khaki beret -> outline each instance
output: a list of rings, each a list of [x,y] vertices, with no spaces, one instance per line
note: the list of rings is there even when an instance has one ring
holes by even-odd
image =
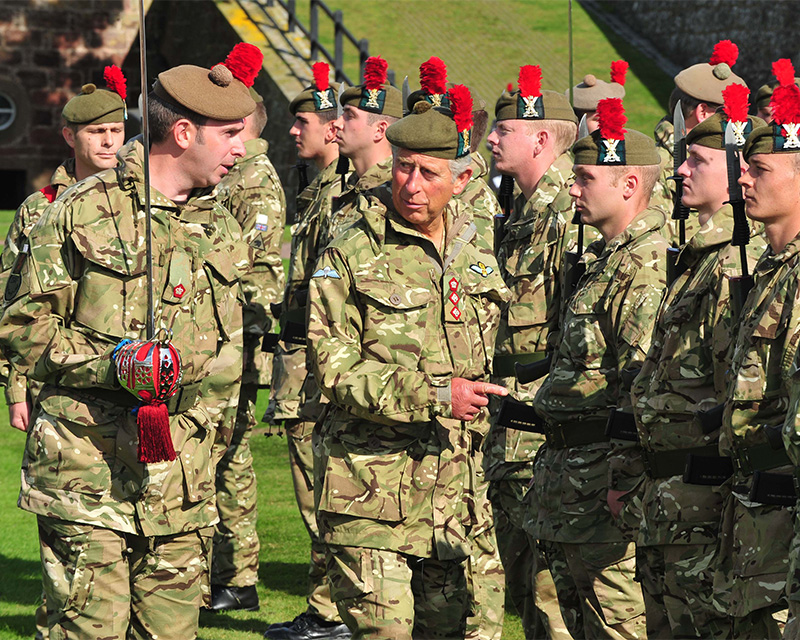
[[[627,130],[623,140],[616,141],[602,138],[600,131],[597,130],[577,141],[572,148],[574,156],[574,164],[582,165],[615,166],[647,166],[660,164],[660,158],[652,137],[634,130]]]
[[[62,116],[68,123],[76,125],[95,124],[114,122],[124,122],[126,115],[125,103],[119,94],[103,89],[99,89],[93,84],[89,83],[82,86],[80,93],[68,101],[62,111]]]
[[[577,118],[567,98],[561,93],[546,90],[531,101],[525,102],[518,89],[512,92],[504,91],[498,100],[495,107],[495,116],[498,121],[514,119],[537,120],[560,120],[578,123]]]
[[[625,98],[625,87],[615,82],[606,82],[597,78],[591,74],[585,75],[583,81],[573,88],[573,104],[574,108],[582,111],[594,111],[599,101],[606,98]],[[569,90],[564,95],[568,98]]]
[[[312,65],[313,80],[312,84],[299,93],[290,103],[289,108],[291,114],[295,115],[299,112],[325,112],[337,109],[339,84],[329,82],[330,68],[328,64],[323,62],[317,62]]]
[[[744,80],[732,72],[731,68],[735,63],[738,57],[738,47],[729,40],[724,40],[717,43],[708,63],[699,63],[681,71],[674,79],[676,87],[688,95],[700,101],[719,105],[723,103],[722,91],[728,86],[735,83],[747,86]]]
[[[352,106],[371,113],[381,114],[397,118],[403,118],[402,93],[387,82],[387,62],[378,56],[372,56],[364,64],[364,82],[357,86],[346,89],[342,94],[340,102],[342,106]]]
[[[236,79],[228,68],[223,63],[214,66],[211,70],[193,65],[181,65],[160,73],[152,89],[158,97],[169,103],[176,104],[207,118],[224,121],[239,120],[251,114],[255,109],[255,101],[251,98],[248,86]]]

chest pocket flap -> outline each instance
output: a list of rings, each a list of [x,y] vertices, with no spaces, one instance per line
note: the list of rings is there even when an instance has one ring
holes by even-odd
[[[74,228],[71,234],[71,238],[77,249],[85,259],[108,270],[128,276],[135,276],[143,274],[146,270],[146,257],[145,252],[137,252],[130,246],[123,245],[113,224],[109,221],[105,223],[100,222],[90,228],[81,226]]]
[[[411,287],[385,280],[360,278],[355,283],[355,287],[361,296],[381,306],[401,311],[415,309],[426,306],[433,301],[433,294],[429,289],[421,287]]]

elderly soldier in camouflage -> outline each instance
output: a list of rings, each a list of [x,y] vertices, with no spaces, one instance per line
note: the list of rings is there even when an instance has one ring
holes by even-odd
[[[244,118],[255,109],[246,86],[223,64],[210,70],[185,64],[160,74],[149,99],[154,315],[155,328],[172,336],[171,344],[132,342],[143,340],[148,319],[145,237],[143,147],[137,140],[120,149],[120,165],[76,184],[48,208],[30,235],[31,255],[15,264],[5,289],[6,309],[0,329],[0,340],[25,372],[44,383],[38,413],[29,430],[23,463],[20,507],[37,514],[50,638],[195,638],[199,608],[208,591],[208,552],[216,518],[214,468],[233,430],[241,372],[242,342],[240,275],[247,266],[247,253],[235,221],[211,195],[211,189],[245,151],[240,137]],[[135,376],[126,376],[120,368],[131,353],[145,355],[159,349],[159,381],[173,386],[174,396],[131,395],[144,383],[153,384],[154,367],[146,360],[137,362]],[[241,77],[249,71],[240,65],[236,69]]]
[[[276,171],[267,155],[268,143],[260,137],[267,120],[267,113],[261,96],[250,86],[250,94],[256,104],[256,110],[246,118],[242,138],[246,151],[217,186],[216,195],[238,222],[250,252],[250,268],[242,280],[245,296],[244,317],[244,368],[236,425],[230,446],[216,468],[217,503],[220,519],[215,532],[211,571],[212,611],[239,609],[256,610],[258,606],[257,584],[260,546],[256,528],[257,514],[257,489],[250,444],[251,429],[257,424],[254,413],[259,387],[268,386],[271,375],[270,355],[261,351],[262,338],[272,327],[270,305],[281,301],[285,284],[280,252],[286,207],[284,192]],[[240,44],[239,48],[253,46]]]
[[[634,546],[617,521],[623,489],[610,470],[610,456],[627,454],[632,463],[638,455],[629,442],[611,440],[605,429],[613,411],[630,407],[628,371],[640,367],[648,350],[651,328],[664,291],[666,242],[659,232],[664,214],[647,206],[659,171],[659,156],[651,139],[637,131],[625,131],[621,99],[605,99],[598,104],[600,128],[573,146],[575,182],[570,191],[582,221],[597,228],[603,238],[588,249],[594,256],[565,309],[558,343],[548,375],[537,392],[533,402],[538,418],[530,427],[546,433],[546,444],[539,450],[534,471],[535,481],[530,493],[539,512],[533,534],[547,543],[547,554],[567,627],[574,638],[645,638],[644,605],[639,587],[634,581]]]
[[[675,86],[669,100],[669,115],[665,116],[657,125],[654,132],[657,147],[662,160],[662,174],[659,182],[660,190],[656,195],[660,201],[668,202],[673,200],[674,183],[670,178],[673,173],[674,124],[670,121],[676,105],[680,102],[687,132],[715,113],[723,103],[722,90],[731,84],[745,84],[744,80],[731,71],[738,58],[738,47],[730,40],[722,40],[715,46],[708,63],[699,63],[686,68],[674,77]],[[664,234],[676,247],[679,243],[678,221],[669,217]],[[694,219],[684,222],[687,236],[691,237],[697,230]]]
[[[125,78],[119,68],[113,65],[105,68],[103,76],[109,90],[99,89],[93,84],[84,85],[79,94],[67,102],[62,111],[65,124],[61,131],[67,145],[74,151],[74,156],[63,163],[55,170],[49,185],[29,196],[18,208],[7,235],[2,255],[2,271],[7,273],[18,258],[20,251],[26,251],[27,239],[31,230],[45,209],[70,186],[102,170],[115,167],[117,161],[116,154],[124,141],[124,122],[127,116],[125,100],[127,94]],[[10,421],[11,426],[24,431],[28,426],[30,415],[27,379],[7,364],[6,401],[9,407]]]
[[[784,591],[789,563],[789,551],[796,500],[792,474],[794,468],[780,437],[789,406],[790,384],[800,337],[800,316],[797,296],[800,271],[800,145],[796,134],[800,127],[800,91],[794,83],[794,71],[789,60],[779,60],[772,67],[780,84],[772,96],[773,124],[754,129],[743,150],[749,168],[741,178],[748,217],[763,224],[769,246],[754,269],[755,284],[746,301],[732,355],[720,440],[720,453],[732,457],[734,472],[724,501],[715,591],[727,592],[727,612],[733,619],[732,638],[780,638],[780,611],[787,608]]]
[[[697,212],[699,229],[680,252],[679,260],[685,269],[672,286],[660,309],[649,354],[632,388],[633,408],[647,472],[640,488],[642,517],[637,546],[637,564],[646,604],[648,637],[708,638],[726,636],[729,625],[721,595],[713,593],[713,575],[722,503],[721,484],[730,476],[730,458],[718,456],[718,444],[721,413],[710,411],[725,400],[726,377],[730,364],[730,347],[737,330],[731,291],[742,272],[741,239],[733,216],[744,215],[740,186],[734,182],[742,208],[736,215],[728,202],[737,194],[729,192],[724,134],[730,121],[742,131],[738,142],[743,146],[752,128],[765,124],[760,119],[747,116],[747,87],[732,84],[724,92],[726,109],[697,124],[687,135],[688,157],[678,171],[683,178],[683,202]],[[766,246],[762,237],[753,232],[746,249],[745,272],[749,273]]]
[[[311,540],[307,609],[293,620],[272,625],[264,635],[269,638],[349,638],[349,632],[330,597],[330,586],[326,575],[324,546],[320,541],[314,510],[314,459],[312,447],[312,430],[319,414],[318,390],[312,376],[307,376],[305,323],[308,283],[319,252],[320,224],[330,215],[335,197],[341,192],[341,176],[337,172],[338,146],[336,142],[337,95],[338,85],[329,81],[330,68],[326,63],[318,62],[312,66],[314,82],[291,101],[290,110],[295,118],[290,134],[296,139],[298,159],[312,161],[319,171],[315,179],[302,191],[297,200],[297,222],[292,228],[292,242],[288,278],[281,316],[282,333],[275,352],[270,404],[264,417],[264,421],[283,422],[286,429],[293,483],[299,511]]]
[[[575,247],[575,226],[571,225],[573,212],[567,184],[572,162],[566,152],[575,140],[578,122],[567,99],[560,93],[539,90],[540,68],[527,65],[520,69],[519,90],[502,93],[495,106],[497,126],[488,138],[499,171],[514,178],[522,191],[513,213],[505,222],[499,240],[498,262],[504,279],[513,294],[509,306],[503,312],[493,366],[495,381],[512,388],[515,401],[531,401],[539,383],[518,384],[513,377],[515,363],[541,362],[546,356],[550,334],[557,326],[561,300],[561,285],[564,252]],[[525,519],[524,496],[533,478],[533,459],[544,438],[540,435],[517,430],[507,425],[505,419],[511,401],[505,400],[493,425],[485,446],[487,472],[500,552],[507,575],[506,583],[528,638],[565,637],[567,633],[561,618],[554,586],[543,557],[523,527]],[[535,108],[527,112],[526,104],[533,104]]]
[[[412,114],[388,128],[387,136],[395,148],[391,198],[363,200],[362,218],[327,248],[311,280],[309,335],[316,377],[332,404],[321,425],[317,518],[324,541],[329,544],[332,593],[342,615],[357,638],[464,637],[470,600],[464,564],[477,537],[494,535],[486,506],[480,503],[480,442],[488,427],[487,394],[506,392],[487,381],[501,302],[508,296],[488,244],[478,233],[469,208],[451,197],[463,190],[470,176],[469,143],[472,101],[465,86],[450,89],[450,109],[419,103]]]

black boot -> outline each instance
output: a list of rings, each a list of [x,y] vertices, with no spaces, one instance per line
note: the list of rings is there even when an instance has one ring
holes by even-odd
[[[209,610],[213,612],[218,612],[236,610],[257,611],[259,608],[259,601],[255,585],[244,587],[238,587],[218,585],[211,585],[211,605]]]
[[[346,625],[340,622],[330,622],[312,614],[305,613],[299,616],[286,626],[273,625],[266,632],[264,637],[270,640],[348,640],[352,637]]]

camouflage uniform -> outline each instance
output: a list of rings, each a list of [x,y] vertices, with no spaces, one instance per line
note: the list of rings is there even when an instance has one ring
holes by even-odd
[[[39,399],[41,409],[27,432],[19,506],[38,515],[51,640],[73,637],[95,637],[100,628],[105,639],[145,638],[168,628],[172,637],[191,638],[196,634],[199,605],[208,592],[207,552],[216,518],[214,470],[233,430],[238,397],[242,347],[240,274],[247,265],[247,254],[234,221],[207,191],[196,192],[181,207],[154,191],[152,195],[156,327],[171,328],[183,362],[182,388],[168,404],[176,461],[144,465],[138,462],[135,399],[119,385],[110,352],[122,338],[143,339],[145,330],[146,302],[141,144],[133,142],[119,150],[122,165],[82,181],[48,208],[31,234],[32,253],[21,269],[22,280],[18,295],[6,287],[7,306],[0,329],[0,340],[29,375],[45,383]]]
[[[436,630],[437,637],[480,633],[467,627],[465,604],[460,585],[474,574],[461,565],[476,550],[495,545],[490,511],[481,470],[480,443],[489,426],[484,412],[470,424],[451,418],[449,379],[488,380],[500,304],[508,295],[487,242],[479,236],[470,210],[455,199],[448,204],[444,257],[393,211],[387,195],[379,200],[360,200],[363,219],[340,236],[324,253],[312,278],[309,317],[309,344],[317,378],[332,403],[321,425],[321,443],[316,470],[317,517],[323,542],[332,545],[329,568],[333,598],[348,626],[373,637],[408,638]],[[473,582],[470,598],[481,600],[474,590],[487,582]],[[409,590],[420,606],[410,610]],[[438,587],[419,579],[422,574],[433,578]],[[426,606],[432,596],[438,606]]]
[[[26,198],[17,210],[8,232],[2,255],[2,271],[4,277],[0,280],[0,284],[5,288],[5,277],[11,269],[19,253],[22,249],[33,227],[49,204],[76,182],[74,159],[70,158],[60,165],[53,174],[47,187],[35,192]],[[7,362],[2,362],[0,377],[5,380],[5,393],[7,405],[23,402],[27,399],[28,383],[26,377],[22,375]],[[35,382],[34,387],[39,388]]]
[[[311,539],[311,555],[309,567],[308,612],[330,621],[339,620],[338,612],[330,597],[330,588],[326,573],[325,546],[320,542],[314,509],[314,459],[312,447],[312,431],[321,406],[312,400],[320,395],[312,376],[307,376],[305,345],[282,341],[278,343],[275,354],[270,402],[263,420],[277,423],[285,420],[291,470],[296,499],[301,516]],[[284,326],[290,321],[298,325],[304,334],[308,285],[317,257],[320,228],[324,220],[329,217],[334,199],[341,191],[341,176],[335,172],[337,163],[334,161],[321,171],[298,198],[298,222],[292,226],[292,247],[281,321]]]
[[[680,253],[680,263],[687,268],[672,286],[661,307],[647,359],[632,388],[637,428],[647,463],[647,472],[639,489],[643,511],[638,540],[639,570],[646,602],[649,637],[718,637],[727,632],[727,620],[720,594],[713,593],[713,575],[722,503],[721,485],[724,478],[703,485],[699,476],[689,483],[683,481],[687,455],[712,457],[717,455],[719,426],[705,426],[695,413],[711,409],[724,401],[731,344],[736,332],[733,322],[728,277],[741,275],[740,249],[731,245],[734,212],[727,204],[706,222]],[[747,248],[749,273],[766,246],[763,237],[754,233]],[[715,459],[700,464],[706,472]]]
[[[623,232],[608,242],[594,243],[599,257],[588,264],[587,270],[565,310],[559,343],[549,374],[535,396],[534,405],[544,424],[548,443],[538,451],[534,472],[536,480],[530,493],[539,513],[532,535],[548,542],[548,558],[568,629],[575,638],[592,637],[631,638],[645,636],[644,606],[639,586],[634,583],[634,546],[611,515],[607,502],[608,488],[629,489],[615,476],[625,469],[610,470],[610,456],[628,457],[631,467],[638,457],[638,447],[619,441],[610,442],[604,431],[612,408],[629,409],[630,399],[624,384],[625,371],[639,366],[649,349],[651,328],[664,291],[666,242],[659,232],[664,218],[658,209],[648,209],[639,214]],[[577,611],[564,606],[576,600],[581,604]]]
[[[787,416],[793,362],[800,342],[800,317],[797,313],[800,254],[800,237],[796,237],[777,253],[768,248],[755,268],[755,285],[745,304],[732,358],[725,410],[720,438],[720,452],[733,458],[735,472],[723,508],[718,566],[714,581],[715,591],[729,592],[727,611],[734,619],[733,637],[780,637],[779,625],[771,614],[787,607],[784,592],[788,568],[794,506],[766,503],[750,493],[757,471],[761,481],[782,479],[791,487],[792,464],[782,444],[780,433]]]
[[[562,262],[565,251],[575,249],[576,226],[572,225],[573,203],[568,193],[572,162],[570,154],[563,154],[548,169],[530,200],[518,197],[513,217],[505,222],[497,257],[503,277],[512,294],[512,300],[503,313],[498,335],[493,382],[508,387],[517,401],[531,402],[540,385],[539,381],[523,385],[513,376],[513,362],[516,354],[539,354],[544,357],[551,333],[557,326],[561,303]],[[493,424],[485,444],[485,461],[497,530],[498,543],[506,574],[506,581],[510,596],[521,617],[527,639],[567,635],[560,613],[555,588],[543,555],[523,528],[526,517],[523,499],[533,479],[533,461],[537,450],[544,441],[544,435],[506,428]],[[493,414],[496,419],[499,402],[493,402]]]
[[[245,361],[237,420],[231,444],[217,467],[217,504],[220,520],[215,532],[211,584],[239,587],[254,585],[258,582],[259,552],[260,545],[256,528],[257,512],[257,488],[249,442],[252,428],[257,422],[254,415],[258,387],[267,385],[271,377],[271,362],[260,348],[263,335],[271,329],[270,304],[280,302],[285,284],[282,260],[280,254],[286,206],[284,192],[277,173],[267,155],[268,143],[260,137],[245,142],[245,155],[238,159],[230,171],[216,187],[216,194],[222,204],[234,217],[241,227],[243,239],[249,246],[251,266],[242,281],[246,301],[243,314]]]

